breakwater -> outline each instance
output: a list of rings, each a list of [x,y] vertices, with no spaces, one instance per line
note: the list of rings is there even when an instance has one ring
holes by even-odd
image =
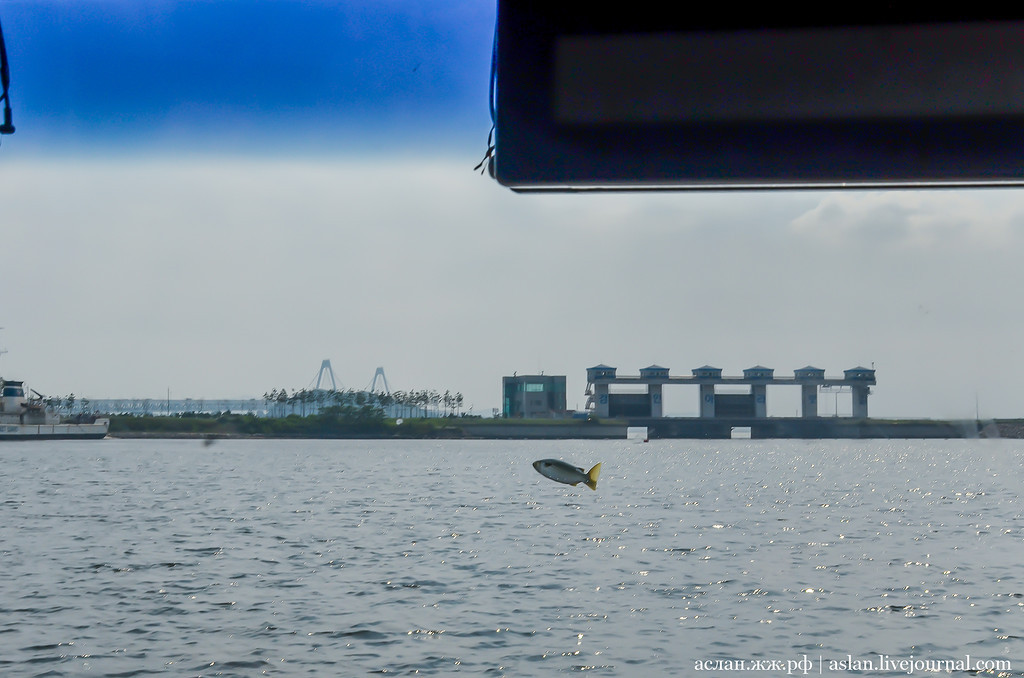
[[[110,432],[111,437],[130,438],[298,438],[318,439],[349,438],[370,439],[401,438],[536,439],[614,439],[626,437],[628,427],[646,427],[650,439],[730,439],[739,431],[753,439],[946,439],[969,438],[1024,438],[1024,419],[986,420],[938,420],[815,418],[706,419],[698,418],[640,418],[605,420],[521,420],[513,419],[443,418],[406,420],[400,424],[394,420],[377,420],[370,422],[332,421],[315,418],[290,417],[285,420],[263,420],[249,416],[230,416],[204,419],[181,419],[173,417],[113,417]]]
[[[946,439],[969,438],[1024,438],[1024,420],[983,421],[823,418],[811,419],[795,418],[726,419],[676,418],[632,418],[613,422],[588,422],[575,425],[557,426],[546,424],[490,422],[486,420],[461,428],[468,437],[523,439],[566,438],[625,438],[627,427],[646,427],[650,439],[730,439],[736,429],[748,429],[751,439]]]

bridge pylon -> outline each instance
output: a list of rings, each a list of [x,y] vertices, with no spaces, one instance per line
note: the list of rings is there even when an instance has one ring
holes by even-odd
[[[329,358],[322,361],[322,363],[316,381],[316,390],[321,390],[321,384],[325,374],[329,377],[331,387],[330,391],[337,391],[337,387],[335,378]]]
[[[384,368],[379,366],[376,369],[370,388],[370,392],[377,392],[378,377],[383,382],[383,393],[388,394],[391,392],[384,372]]]

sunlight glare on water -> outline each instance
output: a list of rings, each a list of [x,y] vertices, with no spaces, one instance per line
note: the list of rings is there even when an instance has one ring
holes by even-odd
[[[420,674],[527,675],[582,671],[599,675],[692,675],[704,660],[814,660],[814,674],[840,675],[828,662],[856,658],[1004,660],[1013,668],[983,675],[1024,675],[1024,590],[1020,492],[1024,446],[1015,441],[351,441],[223,441],[205,448],[197,441],[14,442],[1,446],[0,669],[4,675],[202,675],[206,676]],[[597,491],[555,483],[532,470],[532,460],[557,457],[586,468],[604,462]],[[907,675],[896,669],[858,675]]]

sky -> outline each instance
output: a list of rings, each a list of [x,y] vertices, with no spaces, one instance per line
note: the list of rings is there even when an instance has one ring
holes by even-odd
[[[487,101],[495,6],[485,1],[259,1],[9,0],[0,9],[10,63],[15,132],[0,144],[0,203],[6,289],[0,297],[0,373],[47,394],[110,398],[243,398],[312,386],[325,358],[344,387],[366,388],[381,365],[392,388],[459,391],[476,414],[500,407],[502,375],[539,373],[567,375],[569,408],[585,406],[586,368],[603,362],[628,375],[656,363],[681,376],[707,363],[734,375],[755,364],[774,368],[779,376],[810,364],[837,376],[852,366],[876,367],[878,380],[868,407],[874,417],[1024,417],[1024,319],[1017,296],[1024,287],[1024,196],[1019,189],[535,195],[515,194],[472,170],[485,152],[490,124]],[[681,387],[664,392],[668,414],[695,415],[697,391]],[[769,415],[796,414],[797,388],[769,387]],[[838,412],[850,414],[849,396],[836,397]]]

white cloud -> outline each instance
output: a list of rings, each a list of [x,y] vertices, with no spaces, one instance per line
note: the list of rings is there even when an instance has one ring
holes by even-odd
[[[956,250],[966,247],[987,249],[1001,247],[1019,238],[1019,228],[1024,222],[1024,207],[1020,203],[1018,191],[1003,189],[984,190],[939,190],[829,193],[812,209],[792,221],[793,233],[819,238],[838,246],[888,247],[900,251],[922,248]]]
[[[655,361],[681,374],[708,362],[734,373],[760,362],[784,374],[810,363],[832,372],[877,361],[880,381],[871,405],[873,414],[949,416],[973,406],[975,390],[1001,416],[1016,416],[1024,405],[1015,385],[1024,378],[1015,355],[1024,331],[1012,298],[1021,287],[1018,192],[693,193],[531,196],[514,194],[471,172],[472,159],[382,157],[327,160],[257,157],[143,157],[114,159],[24,160],[0,167],[0,193],[8,229],[4,269],[10,290],[0,307],[1,343],[10,349],[0,368],[52,393],[73,391],[94,397],[145,396],[242,397],[280,387],[306,387],[327,357],[346,386],[364,387],[381,364],[394,387],[458,389],[480,412],[499,404],[501,375],[539,370],[569,375],[569,404],[583,403],[584,368],[603,361],[630,373]]]

